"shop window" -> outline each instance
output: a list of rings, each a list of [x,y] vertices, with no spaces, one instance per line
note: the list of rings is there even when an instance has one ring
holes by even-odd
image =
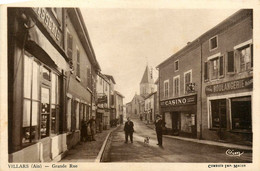
[[[176,71],[180,70],[179,69],[179,60],[176,60],[174,63],[175,72]]]
[[[76,130],[79,130],[79,115],[80,111],[79,106],[79,102],[77,101],[75,101],[75,105],[76,119]]]
[[[76,74],[80,79],[80,52],[78,48],[77,49],[77,60],[76,64],[77,64],[76,70]]]
[[[191,82],[192,84],[192,71],[191,70],[189,71],[184,73],[184,94],[190,93],[190,89],[189,86]]]
[[[164,97],[167,98],[168,98],[169,94],[169,80],[165,80],[167,81],[164,81]]]
[[[240,72],[242,72],[246,71],[251,70],[251,69],[253,65],[252,59],[253,57],[252,52],[251,48],[252,49],[250,45],[246,45],[248,46],[245,46],[241,48],[237,49],[236,54],[238,56],[239,60],[239,68]]]
[[[231,98],[231,106],[232,124],[232,129],[235,130],[250,130],[252,129],[252,125],[251,108],[251,97],[249,96],[245,97]]]
[[[60,87],[59,78],[57,74],[52,73],[52,86],[51,103],[51,133],[54,134],[58,133],[59,125],[58,126],[60,107],[60,99],[59,101],[60,93]]]
[[[76,101],[73,99],[71,101],[71,131],[75,131],[76,129],[76,115],[75,108],[76,104],[75,106]]]
[[[226,106],[226,99],[221,99],[219,100],[213,100],[209,101],[211,102],[211,128],[225,128],[227,127],[226,110],[227,109]]]
[[[23,135],[22,136],[22,143],[25,145],[34,142],[38,139],[39,135],[38,134],[38,130],[39,122],[38,124],[39,108],[40,99],[39,96],[39,72],[40,66],[35,60],[34,62],[34,58],[29,55],[25,55],[24,58],[24,87],[23,91],[24,96],[23,105],[23,112],[22,131]]]
[[[71,114],[72,108],[71,110],[72,104],[72,99],[68,97],[67,98],[67,131],[71,131],[71,123],[72,119]]]
[[[213,50],[217,48],[218,46],[218,41],[217,36],[214,37],[209,40],[209,46],[210,50]]]
[[[175,78],[174,76],[173,82],[174,80],[173,84],[174,84],[173,90],[174,88],[174,96],[179,96],[180,94],[180,76],[176,76]]]

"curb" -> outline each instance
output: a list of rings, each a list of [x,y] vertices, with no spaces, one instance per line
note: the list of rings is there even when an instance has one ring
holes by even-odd
[[[217,142],[205,140],[191,139],[190,138],[178,137],[166,135],[163,135],[163,137],[171,138],[174,139],[178,139],[180,140],[193,142],[203,144],[218,146],[223,147],[233,148],[243,150],[252,150],[252,147],[248,146],[234,144],[224,143]]]
[[[97,157],[96,158],[94,162],[98,163],[101,162],[104,152],[108,139],[112,132],[113,132],[119,128],[120,126],[121,125],[118,126],[109,132],[107,136],[106,137],[105,141],[104,141],[102,146],[99,152]]]
[[[183,137],[179,137],[167,135],[163,135],[163,137],[171,138],[174,139],[178,139],[180,140],[193,142],[202,144],[213,145],[223,147],[234,148],[242,150],[251,150],[252,152],[252,148],[251,146],[239,145],[235,144],[223,143],[213,141],[205,140],[192,139]],[[148,128],[153,129],[155,129],[148,125],[146,125]]]

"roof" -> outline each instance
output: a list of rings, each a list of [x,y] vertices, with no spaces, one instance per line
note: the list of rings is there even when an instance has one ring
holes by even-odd
[[[141,81],[140,84],[145,83],[153,83],[153,78],[150,76],[151,72],[150,70],[149,72],[149,69],[148,64],[146,67]]]
[[[105,74],[104,74],[108,79],[112,80],[112,81],[115,85],[116,83],[114,79],[113,76]]]
[[[120,92],[116,91],[115,92],[115,93],[123,98],[125,98]]]
[[[184,47],[180,50],[165,60],[156,67],[156,68],[160,68],[161,66],[166,64],[172,59],[175,57],[179,56],[194,48],[198,46],[206,40],[213,36],[230,27],[234,25],[244,19],[250,17],[248,16],[252,16],[252,9],[241,9],[214,27],[206,32],[196,39],[190,43],[189,43]]]
[[[69,14],[72,18],[71,22],[75,25],[76,32],[77,32],[81,42],[86,52],[90,58],[89,58],[91,62],[92,63],[94,68],[98,71],[101,71],[100,66],[96,58],[94,50],[92,46],[88,32],[84,21],[83,17],[79,8],[65,8],[67,9]]]

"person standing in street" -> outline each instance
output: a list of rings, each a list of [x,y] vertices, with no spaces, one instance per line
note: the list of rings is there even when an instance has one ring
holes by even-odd
[[[126,122],[125,123],[124,129],[125,133],[125,143],[129,142],[128,141],[128,136],[130,136],[130,140],[132,144],[133,143],[133,139],[134,125],[132,121],[131,121],[129,117],[128,117]]]
[[[91,141],[97,141],[95,139],[96,127],[96,123],[95,116],[91,116],[93,117],[88,121],[89,126],[90,124],[91,134]]]
[[[158,142],[157,146],[158,144],[161,148],[162,146],[162,141],[163,129],[165,125],[165,124],[162,119],[160,115],[157,115],[155,122],[155,126],[157,137]]]

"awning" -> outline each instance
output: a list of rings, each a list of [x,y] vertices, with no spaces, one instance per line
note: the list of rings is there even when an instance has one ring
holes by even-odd
[[[39,38],[39,34],[37,32],[36,25],[28,30],[28,34],[27,39],[25,46],[25,49],[29,52],[35,57],[48,66],[52,68],[53,68],[57,69],[57,65],[55,63],[47,53],[43,48],[42,50],[42,43]]]

